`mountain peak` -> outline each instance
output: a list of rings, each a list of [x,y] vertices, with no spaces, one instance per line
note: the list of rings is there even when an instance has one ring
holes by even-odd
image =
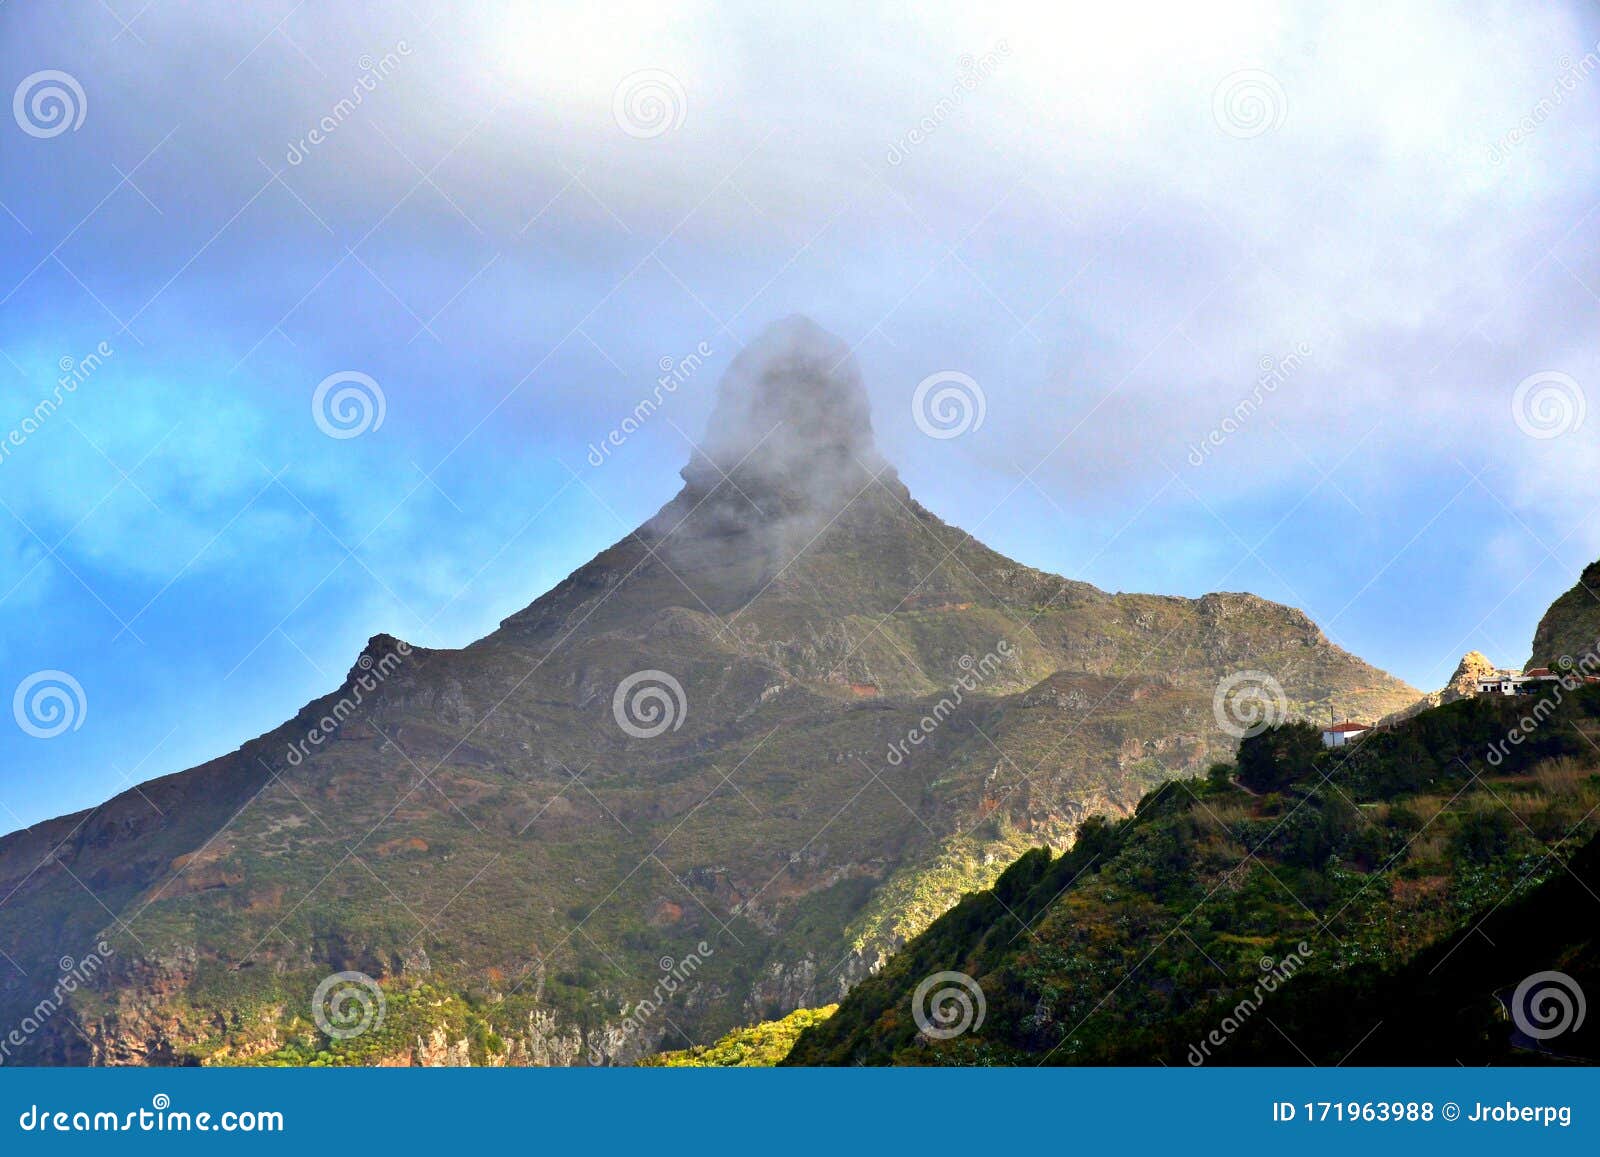
[[[803,315],[792,315],[772,323],[737,355],[719,383],[716,405],[707,426],[705,439],[682,474],[693,490],[710,490],[726,475],[736,474],[760,487],[807,491],[820,482],[831,493],[840,477],[882,470],[884,463],[874,444],[869,404],[859,367],[848,343]]]

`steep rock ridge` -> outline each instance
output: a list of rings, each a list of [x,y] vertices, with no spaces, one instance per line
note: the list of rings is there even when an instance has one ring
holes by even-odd
[[[1558,598],[1545,613],[1536,629],[1528,667],[1555,667],[1564,658],[1577,661],[1600,650],[1600,560],[1586,567],[1575,586]]]
[[[1007,559],[918,505],[875,449],[864,388],[846,347],[802,318],[778,324],[735,361],[682,491],[647,522],[481,640],[460,650],[428,650],[375,636],[340,688],[231,756],[125,793],[99,808],[0,839],[0,947],[20,965],[0,980],[0,1019],[21,1022],[56,981],[60,957],[82,958],[103,936],[111,960],[28,1035],[16,1055],[65,1063],[180,1063],[197,1061],[457,1059],[502,1062],[614,1063],[837,998],[966,891],[986,886],[1027,845],[1065,845],[1085,814],[1128,811],[1147,787],[1232,752],[1212,706],[1219,680],[1240,670],[1271,673],[1295,713],[1324,714],[1328,702],[1376,716],[1415,699],[1417,692],[1332,645],[1302,613],[1241,593],[1190,599],[1103,592]],[[320,981],[353,970],[380,982],[397,1036],[332,1042],[315,1027],[311,1004]],[[663,960],[698,962],[662,999]]]

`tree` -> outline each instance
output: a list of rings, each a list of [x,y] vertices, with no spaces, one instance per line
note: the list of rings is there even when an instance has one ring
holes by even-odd
[[[1256,792],[1277,791],[1313,776],[1317,759],[1323,750],[1319,729],[1308,723],[1290,722],[1270,729],[1241,742],[1238,757],[1238,776],[1241,783]]]

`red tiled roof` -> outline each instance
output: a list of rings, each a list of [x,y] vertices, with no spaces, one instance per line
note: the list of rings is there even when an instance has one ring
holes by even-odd
[[[1371,730],[1371,725],[1353,722],[1342,722],[1323,729],[1327,732],[1342,733],[1364,731]]]

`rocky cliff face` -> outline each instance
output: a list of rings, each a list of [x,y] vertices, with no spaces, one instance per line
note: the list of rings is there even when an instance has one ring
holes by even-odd
[[[1600,562],[1595,562],[1585,569],[1577,584],[1554,602],[1538,624],[1528,667],[1556,667],[1564,658],[1576,662],[1593,655],[1591,662],[1600,661]]]
[[[739,358],[681,492],[651,520],[474,645],[438,652],[375,636],[340,688],[234,754],[0,841],[0,947],[19,964],[0,981],[0,1018],[21,1021],[53,984],[61,959],[105,938],[116,963],[68,994],[15,1054],[69,1064],[265,1060],[616,1063],[653,1049],[706,1041],[732,1026],[833,1000],[894,948],[1033,843],[1065,844],[1088,811],[1125,812],[1153,782],[1201,770],[1235,745],[1218,688],[1245,673],[1279,712],[1324,715],[1329,701],[1374,717],[1415,699],[1417,692],[1333,646],[1301,612],[1240,593],[1188,599],[1103,592],[1004,558],[917,504],[875,450],[859,376],[844,347],[803,321],[788,321]],[[347,972],[368,977],[389,1008],[387,1027],[345,1039],[316,1021],[319,986]]]

